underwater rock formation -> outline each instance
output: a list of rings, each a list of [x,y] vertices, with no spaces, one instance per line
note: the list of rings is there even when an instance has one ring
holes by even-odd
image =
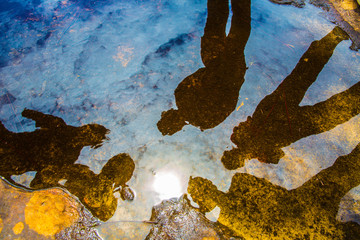
[[[346,91],[336,94],[328,99],[311,106],[299,106],[307,90],[316,80],[319,74],[332,55],[335,48],[340,42],[349,37],[339,27],[335,27],[332,31],[320,40],[313,42],[301,58],[291,74],[287,76],[274,92],[268,95],[259,103],[252,116],[234,128],[231,140],[238,146],[229,151],[225,151],[221,161],[227,169],[235,169],[243,166],[246,159],[257,158],[259,161],[267,163],[278,163],[279,159],[285,155],[281,149],[305,137],[331,130],[338,125],[347,121],[360,113],[360,83],[356,83]]]
[[[218,222],[234,231],[236,235],[249,239],[350,239],[359,239],[360,233],[360,225],[353,222],[342,223],[336,220],[339,205],[341,200],[346,193],[360,184],[360,144],[349,154],[338,158],[332,166],[320,172],[297,189],[289,190],[273,184],[267,180],[244,173],[237,173],[233,176],[230,188],[226,193],[219,191],[212,181],[199,177],[189,179],[188,192],[192,198],[200,207],[200,211],[207,212],[218,206],[221,210]]]
[[[179,84],[174,93],[178,110],[171,109],[162,113],[161,118],[157,125],[160,132],[164,135],[171,135],[181,130],[185,124],[190,124],[200,128],[202,130],[213,128],[223,122],[235,109],[238,99],[240,89],[244,81],[244,77],[246,70],[246,66],[244,54],[244,49],[250,34],[251,25],[250,8],[250,0],[242,1],[232,1],[232,7],[233,13],[230,31],[226,37],[226,25],[229,14],[229,5],[228,0],[208,0],[208,15],[206,25],[204,31],[204,35],[201,40],[201,56],[205,67],[201,68],[191,75],[187,77]]]
[[[9,131],[0,123],[0,137],[1,141],[0,146],[0,175],[15,185],[20,185],[12,180],[11,175],[19,175],[31,171],[37,172],[30,184],[30,189],[41,189],[55,187],[63,187],[73,194],[77,196],[82,203],[97,217],[103,221],[108,220],[114,213],[117,207],[117,200],[114,195],[115,191],[119,190],[122,194],[124,200],[132,200],[134,196],[134,192],[125,184],[131,179],[135,166],[134,162],[129,155],[123,153],[115,156],[108,160],[98,175],[90,170],[88,166],[74,163],[78,158],[83,147],[88,146],[95,148],[100,147],[106,138],[106,135],[109,131],[103,126],[96,124],[89,124],[79,127],[70,126],[65,123],[63,119],[32,110],[26,109],[22,113],[23,116],[35,121],[38,129],[33,132],[14,133]]]
[[[185,194],[178,199],[163,200],[160,204],[153,207],[152,214],[150,221],[155,223],[150,232],[144,240],[181,239],[191,240],[206,239],[212,239],[217,240],[224,239],[240,239],[231,237],[229,230],[219,224],[212,222],[206,218],[204,214],[200,212],[195,208],[190,205],[189,200]]]
[[[15,188],[2,179],[0,179],[0,200],[1,204],[0,213],[0,239],[57,239],[61,240],[74,239],[101,239],[93,226],[97,224],[98,220],[91,215],[79,202],[63,190],[54,188],[45,190],[35,191],[28,191],[23,189]]]

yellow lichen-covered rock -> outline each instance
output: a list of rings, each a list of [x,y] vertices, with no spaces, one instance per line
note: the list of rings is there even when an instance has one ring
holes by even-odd
[[[346,10],[353,10],[357,8],[358,7],[358,3],[354,0],[343,0],[341,3],[341,7]],[[356,0],[359,2],[360,0]]]
[[[23,232],[24,226],[23,222],[19,222],[12,228],[14,229],[12,229],[15,235],[21,234],[22,230]]]
[[[3,228],[3,221],[0,217],[0,234]]]
[[[56,188],[36,191],[31,191],[16,187],[5,181],[0,176],[0,239],[11,239],[15,240],[26,239],[46,240],[57,239],[75,239],[79,236],[85,239],[99,240],[101,239],[94,227],[98,223],[96,218],[91,215],[78,200],[74,198],[68,193],[60,188]]]
[[[79,218],[79,215],[75,205],[74,207],[71,200],[62,194],[61,193],[63,192],[57,189],[53,189],[51,194],[42,191],[36,192],[34,194],[26,205],[25,210],[25,221],[29,228],[33,230],[42,235],[48,236],[53,235],[70,226]]]

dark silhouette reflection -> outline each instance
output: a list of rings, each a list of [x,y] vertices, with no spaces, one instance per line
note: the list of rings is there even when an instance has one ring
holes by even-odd
[[[30,171],[37,171],[36,175],[30,184],[30,188],[35,189],[54,187],[64,187],[79,198],[82,203],[97,217],[102,220],[108,220],[114,213],[117,206],[117,201],[113,194],[117,190],[121,190],[121,196],[125,199],[132,200],[134,194],[125,183],[130,180],[134,170],[135,165],[131,157],[126,154],[120,154],[113,157],[107,162],[99,174],[95,174],[86,166],[79,164],[75,164],[83,147],[90,146],[93,148],[97,148],[101,146],[109,130],[102,126],[97,124],[90,124],[79,127],[70,126],[65,123],[63,119],[32,110],[26,109],[22,112],[22,116],[34,120],[39,128],[32,132],[14,133],[7,130],[0,121],[0,136],[1,140],[0,147],[0,174],[10,182],[20,186],[11,179],[11,175],[18,175]]]
[[[37,174],[29,186],[32,188],[39,189],[57,186],[60,187],[65,187],[68,191],[77,196],[82,203],[96,216],[103,221],[107,220],[114,215],[117,205],[117,200],[113,194],[119,187],[122,196],[126,195],[127,197],[122,200],[132,200],[134,196],[130,188],[127,187],[126,183],[131,179],[135,166],[133,161],[128,154],[120,154],[111,158],[104,166],[99,174],[96,174],[91,171],[88,166],[77,164],[67,166],[60,171],[57,166],[50,165]],[[66,182],[62,185],[58,182],[62,180]]]
[[[244,173],[238,173],[233,176],[230,189],[226,193],[219,191],[211,181],[198,177],[189,179],[188,191],[193,200],[200,206],[200,210],[204,212],[210,211],[217,206],[221,209],[218,222],[224,225],[246,239],[359,239],[360,233],[360,225],[353,222],[343,223],[337,221],[336,217],[341,199],[347,192],[360,184],[360,144],[349,154],[338,158],[332,166],[320,172],[300,187],[289,191],[284,188],[277,186],[266,180]]]
[[[225,151],[221,161],[227,169],[235,169],[243,166],[245,159],[258,158],[260,162],[273,163],[277,163],[284,154],[281,148],[289,145],[302,138],[327,131],[348,120],[360,113],[360,83],[357,83],[347,90],[333,96],[325,101],[316,104],[312,106],[299,106],[307,90],[316,79],[321,70],[331,57],[334,50],[340,42],[349,37],[340,28],[335,27],[332,31],[319,41],[314,41],[300,60],[290,75],[285,78],[285,79],[274,92],[267,96],[260,102],[252,116],[234,128],[231,139],[238,147],[229,151]]]
[[[208,0],[208,15],[206,25],[204,31],[204,35],[201,40],[201,55],[205,68],[201,68],[191,75],[185,78],[175,90],[175,97],[178,110],[171,109],[162,113],[161,120],[156,124],[163,135],[171,135],[181,130],[183,126],[188,123],[198,127],[202,130],[212,128],[224,121],[234,110],[238,101],[239,91],[244,81],[246,66],[244,54],[244,49],[250,33],[250,0],[241,1],[233,0],[232,5],[233,15],[229,34],[226,37],[226,25],[229,13],[229,7],[228,0]]]

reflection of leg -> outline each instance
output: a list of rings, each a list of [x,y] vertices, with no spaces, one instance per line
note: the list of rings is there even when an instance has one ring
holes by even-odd
[[[250,34],[251,28],[251,0],[232,0],[231,2],[233,13],[229,35],[227,38],[227,48],[230,48],[234,54],[243,54],[244,49]]]
[[[228,0],[208,0],[208,15],[206,25],[204,31],[204,35],[201,41],[201,54],[202,60],[205,66],[213,59],[217,57],[224,49],[224,41],[226,33],[226,25],[229,13],[229,7]]]
[[[337,94],[322,102],[317,103],[313,106],[303,106],[301,112],[301,116],[305,118],[304,120],[299,119],[303,124],[307,124],[313,126],[310,128],[305,126],[303,130],[308,129],[313,132],[305,133],[309,135],[327,131],[349,120],[356,115],[360,114],[360,81],[350,88],[342,92]]]
[[[302,196],[307,198],[310,202],[318,203],[330,212],[332,210],[331,214],[335,217],[337,213],[340,202],[343,196],[349,191],[360,184],[360,145],[359,143],[350,154],[339,157],[331,167],[323,170],[313,177],[299,188],[295,190]]]
[[[229,11],[229,4],[228,0],[208,0],[208,4],[207,5],[208,9],[208,13],[206,25],[204,31],[204,36],[225,36],[226,24],[228,19]]]
[[[297,106],[302,100],[307,90],[311,85],[316,80],[318,75],[321,71],[332,55],[334,50],[339,43],[343,40],[348,39],[348,35],[336,26],[332,31],[320,40],[312,42],[312,43],[308,49],[301,58],[296,66],[292,72],[279,86],[274,93],[282,94],[284,92],[289,94],[289,97],[287,99],[287,104],[290,106]]]

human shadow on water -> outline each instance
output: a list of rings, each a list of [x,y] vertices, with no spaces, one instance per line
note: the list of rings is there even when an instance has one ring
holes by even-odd
[[[278,163],[279,159],[285,155],[281,149],[305,137],[331,130],[338,125],[344,123],[360,113],[360,82],[354,85],[345,91],[334,95],[328,99],[311,106],[299,106],[307,90],[316,79],[319,74],[332,55],[335,48],[340,42],[349,37],[340,28],[335,27],[332,31],[320,40],[312,43],[289,76],[287,76],[274,92],[266,96],[259,104],[251,117],[249,116],[245,122],[241,122],[238,126],[234,128],[230,139],[238,146],[229,151],[225,151],[221,160],[225,167],[230,170],[238,168],[243,166],[246,159],[258,158],[259,161],[267,163]]]
[[[211,181],[200,177],[190,178],[188,186],[188,192],[203,212],[209,212],[217,206],[221,209],[218,222],[234,231],[237,235],[249,239],[350,239],[359,239],[360,233],[360,225],[353,222],[342,223],[336,220],[339,205],[342,198],[347,192],[360,184],[360,143],[350,154],[339,157],[331,167],[323,170],[306,182],[299,188],[290,190],[277,186],[262,178],[258,178],[246,173],[237,173],[233,176],[230,188],[226,193],[219,191]]]
[[[134,197],[132,190],[126,184],[132,176],[135,166],[134,162],[128,154],[119,154],[111,158],[104,166],[100,173],[96,174],[90,170],[87,166],[74,163],[78,158],[83,147],[88,146],[95,148],[100,147],[109,132],[105,127],[97,124],[89,124],[79,127],[70,126],[65,123],[63,119],[32,110],[26,109],[22,112],[22,116],[34,120],[39,128],[32,132],[13,133],[8,131],[0,121],[0,175],[15,185],[22,186],[12,180],[10,176],[19,175],[31,171],[37,171],[35,177],[30,184],[30,189],[40,189],[54,187],[64,187],[70,192],[78,197],[79,199],[95,216],[104,221],[109,219],[115,212],[117,205],[117,201],[113,194],[115,190],[120,190],[122,198],[130,200]]]
[[[208,15],[206,25],[204,31],[204,35],[201,40],[201,57],[205,67],[199,69],[194,73],[186,78],[179,84],[174,93],[178,110],[171,109],[162,113],[160,121],[157,124],[158,128],[163,135],[171,135],[181,130],[185,124],[190,124],[200,128],[202,130],[214,128],[226,119],[235,110],[238,99],[240,89],[244,81],[244,76],[247,68],[246,67],[244,52],[245,46],[249,37],[251,28],[250,7],[250,0],[240,1],[234,0],[231,2],[233,14],[231,22],[231,27],[228,36],[226,36],[226,25],[229,14],[229,5],[228,0],[208,0]]]

